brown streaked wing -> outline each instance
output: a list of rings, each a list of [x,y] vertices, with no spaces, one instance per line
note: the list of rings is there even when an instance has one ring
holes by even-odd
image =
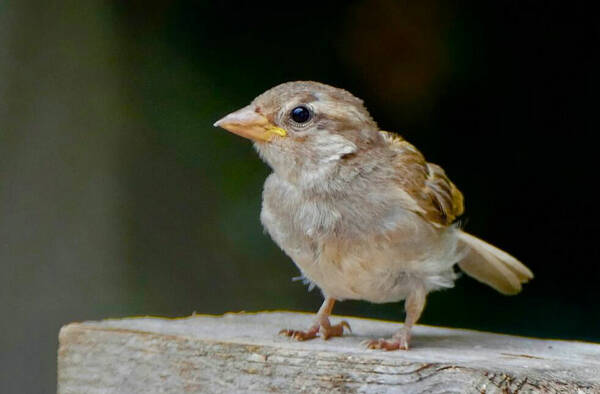
[[[397,154],[396,159],[396,166],[398,174],[398,181],[402,187],[416,202],[422,208],[423,212],[417,212],[433,223],[442,226],[450,225],[453,221],[463,213],[464,207],[462,194],[446,175],[443,169],[438,165],[426,162],[422,154],[411,144],[396,134],[384,131],[380,131],[384,139]]]

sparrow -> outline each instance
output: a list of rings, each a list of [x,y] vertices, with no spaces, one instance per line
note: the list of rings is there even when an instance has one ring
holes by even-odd
[[[411,329],[421,316],[429,292],[453,287],[458,275],[455,265],[468,275],[509,296],[520,292],[522,284],[533,278],[533,272],[511,255],[462,230],[456,220],[464,211],[463,196],[439,165],[427,162],[416,148],[397,134],[380,130],[360,99],[343,89],[312,81],[298,81],[281,84],[256,97],[249,105],[225,116],[213,125],[253,141],[258,154],[273,170],[264,183],[260,220],[271,238],[296,264],[306,282],[323,290],[324,301],[313,324],[306,330],[285,329],[280,332],[297,340],[341,336],[350,326],[344,321],[333,325],[329,319],[336,301],[349,300],[365,300],[373,303],[404,302],[406,313],[404,324],[390,339],[370,339],[366,344],[370,349],[406,350],[410,347]]]

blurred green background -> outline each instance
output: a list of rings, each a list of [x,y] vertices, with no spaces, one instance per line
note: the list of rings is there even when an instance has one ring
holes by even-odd
[[[518,297],[505,297],[463,276],[452,290],[432,294],[421,322],[532,336],[600,341],[598,219],[596,156],[598,65],[590,56],[598,48],[595,16],[582,5],[544,2],[407,2],[403,1],[295,2],[277,4],[175,1],[0,1],[0,317],[0,392],[54,392],[58,329],[67,322],[145,314],[171,316],[244,310],[281,309],[316,311],[321,302],[320,293],[291,280],[299,271],[263,232],[258,218],[262,183],[269,172],[247,141],[212,127],[213,122],[277,83],[306,78],[344,87],[363,99],[382,129],[398,131],[418,146],[430,161],[441,164],[466,196],[466,229],[514,254],[534,270],[536,277]],[[402,304],[375,305],[361,302],[346,302],[336,305],[336,313],[402,321]]]

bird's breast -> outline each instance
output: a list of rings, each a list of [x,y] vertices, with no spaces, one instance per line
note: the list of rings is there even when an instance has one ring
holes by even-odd
[[[440,242],[439,232],[391,197],[385,203],[381,194],[373,196],[350,195],[326,198],[308,198],[301,191],[272,175],[265,182],[261,220],[271,237],[296,264],[307,278],[318,285],[328,295],[338,299],[361,299],[373,302],[388,302],[404,299],[416,279],[420,281],[422,276],[440,275],[440,271],[448,271],[447,259],[439,256],[446,254],[452,247]],[[428,272],[423,272],[423,267],[427,267]]]

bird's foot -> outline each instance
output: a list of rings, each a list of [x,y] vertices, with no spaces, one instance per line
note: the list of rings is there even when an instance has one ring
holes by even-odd
[[[401,332],[390,339],[386,340],[382,338],[377,340],[370,340],[365,342],[366,347],[369,349],[379,349],[388,351],[397,350],[408,350],[410,341],[410,334],[405,332]]]
[[[336,325],[324,324],[316,324],[306,331],[288,329],[284,329],[279,332],[280,335],[284,335],[292,338],[298,341],[302,341],[312,339],[321,336],[325,340],[330,339],[328,338],[339,336],[343,336],[344,327],[348,329],[348,331],[352,331],[348,322],[343,321]]]

